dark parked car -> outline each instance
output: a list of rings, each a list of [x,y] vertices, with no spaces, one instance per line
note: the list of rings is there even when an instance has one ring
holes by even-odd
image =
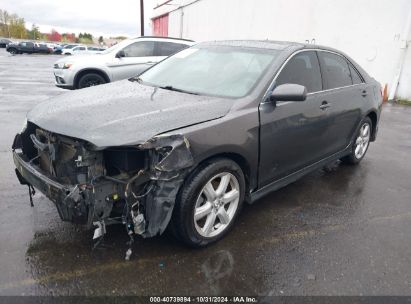
[[[21,183],[38,189],[55,203],[62,220],[97,226],[95,237],[103,235],[107,224],[123,223],[130,234],[151,237],[162,233],[168,225],[181,240],[192,246],[204,246],[220,239],[230,230],[244,202],[251,203],[272,191],[291,183],[306,174],[338,160],[351,164],[358,164],[366,153],[370,142],[376,139],[382,101],[381,86],[348,56],[336,50],[320,46],[264,41],[228,41],[202,43],[182,51],[164,60],[135,78],[69,93],[36,106],[27,116],[27,123],[21,133],[17,135],[12,146],[17,175]]]
[[[62,54],[62,50],[68,45],[66,44],[60,44],[62,45],[58,45],[54,48],[53,53],[56,54],[60,55]]]
[[[27,42],[22,42],[10,44],[6,47],[6,49],[9,53],[14,54],[21,54],[26,53],[30,54],[35,53],[43,53],[47,54],[51,53],[52,50],[45,44],[34,43],[29,41]]]
[[[59,45],[58,44],[55,48],[54,46],[53,53],[54,54],[61,54],[62,52],[63,46]]]
[[[12,43],[12,41],[8,39],[2,38],[0,38],[0,48],[6,48],[8,44]]]

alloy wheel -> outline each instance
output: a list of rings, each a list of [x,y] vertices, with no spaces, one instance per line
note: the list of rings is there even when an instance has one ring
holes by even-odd
[[[367,150],[369,144],[370,138],[370,133],[371,127],[368,123],[364,123],[361,127],[357,138],[355,142],[355,147],[354,152],[355,156],[357,159],[361,159],[363,157]]]
[[[99,79],[92,79],[94,78],[90,79],[85,83],[85,87],[90,87],[100,85],[101,83]]]
[[[234,175],[228,172],[223,172],[216,175],[209,180],[202,189],[197,199],[194,211],[194,221],[196,230],[201,236],[210,238],[218,235],[224,231],[229,225],[233,219],[238,208],[240,196],[240,188],[238,180]]]

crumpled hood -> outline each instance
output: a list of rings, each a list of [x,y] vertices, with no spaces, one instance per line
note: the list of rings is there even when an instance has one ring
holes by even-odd
[[[27,114],[27,120],[44,129],[56,133],[88,141],[98,147],[140,144],[158,134],[190,125],[219,118],[227,114],[233,104],[233,100],[214,97],[200,96],[159,89],[126,80],[71,92],[58,96],[40,104]]]

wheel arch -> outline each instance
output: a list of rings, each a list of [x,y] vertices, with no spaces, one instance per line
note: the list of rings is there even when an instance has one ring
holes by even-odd
[[[370,110],[366,115],[365,117],[369,117],[371,120],[372,124],[371,141],[375,141],[376,137],[376,132],[377,128],[378,118],[377,111],[373,110]]]
[[[109,77],[107,73],[104,71],[100,69],[96,68],[86,68],[77,72],[77,73],[74,78],[73,86],[77,89],[79,84],[79,79],[80,81],[81,77],[89,73],[94,73],[98,74],[104,78],[107,83],[111,82]]]
[[[239,166],[242,171],[244,175],[245,181],[245,195],[246,193],[245,200],[248,201],[249,197],[250,190],[253,184],[253,179],[250,165],[246,157],[241,154],[237,152],[221,152],[210,155],[208,155],[200,160],[196,162],[196,164],[193,169],[187,177],[190,178],[191,174],[197,171],[203,164],[211,162],[216,159],[223,158],[228,159],[234,162]]]

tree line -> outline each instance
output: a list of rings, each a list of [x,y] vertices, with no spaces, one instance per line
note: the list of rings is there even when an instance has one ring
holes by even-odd
[[[77,37],[75,33],[60,33],[53,29],[50,33],[41,33],[38,26],[33,23],[31,29],[27,29],[24,18],[19,17],[17,14],[11,13],[5,10],[0,9],[0,37],[23,39],[41,40],[45,40],[59,42],[84,43],[93,43],[93,35],[89,33],[80,33]],[[99,42],[103,42],[103,37],[99,36]]]

